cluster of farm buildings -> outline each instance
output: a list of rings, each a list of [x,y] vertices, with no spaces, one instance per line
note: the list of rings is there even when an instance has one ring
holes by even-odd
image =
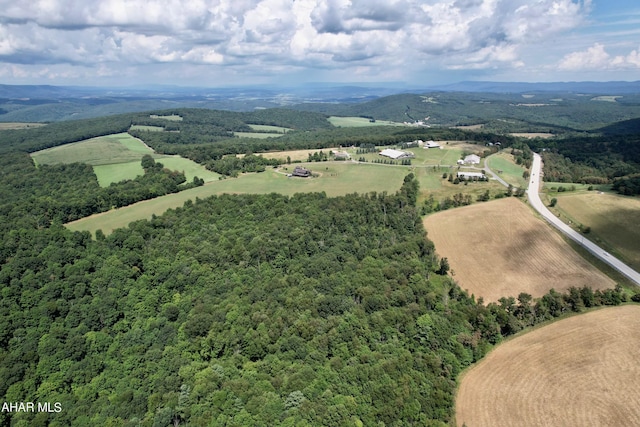
[[[380,151],[379,155],[395,160],[415,157],[415,155],[411,152],[392,149],[385,149]],[[422,147],[425,149],[442,148],[441,146],[433,141],[427,141],[417,140],[404,144],[407,146],[417,146]],[[458,165],[475,165],[480,163],[480,156],[473,154],[457,161]],[[459,172],[456,173],[458,178],[471,179],[486,179],[484,173],[476,172]],[[292,174],[288,174],[289,177],[309,177],[312,175],[312,171],[297,165]],[[335,158],[345,160],[350,159],[350,155],[345,151],[331,151]]]

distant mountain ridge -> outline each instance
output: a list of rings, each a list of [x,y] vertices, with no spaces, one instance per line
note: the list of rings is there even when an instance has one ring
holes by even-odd
[[[636,93],[640,93],[640,81],[627,82],[623,81],[597,82],[538,82],[534,83],[520,82],[502,82],[480,81],[465,81],[457,83],[431,87],[432,90],[467,92],[511,93],[538,92],[553,92],[557,93],[562,92],[594,94],[605,94],[612,95]]]
[[[640,82],[567,82],[543,83],[487,82],[472,81],[438,86],[410,86],[390,82],[388,86],[378,83],[348,84],[332,83],[291,86],[275,86],[259,85],[215,88],[162,85],[130,87],[94,87],[39,85],[0,85],[0,122],[48,122],[98,117],[124,113],[176,108],[201,108],[234,111],[249,111],[268,108],[286,108],[318,112],[329,115],[364,116],[384,120],[422,122],[435,125],[457,125],[485,123],[487,119],[500,119],[511,118],[579,129],[600,127],[618,121],[639,117],[640,97]],[[581,125],[572,119],[564,120],[566,107],[578,106],[585,109],[578,121],[589,125]],[[589,99],[598,97],[605,102],[588,104]],[[534,111],[528,106],[545,106],[544,111]],[[515,111],[526,107],[530,111]]]

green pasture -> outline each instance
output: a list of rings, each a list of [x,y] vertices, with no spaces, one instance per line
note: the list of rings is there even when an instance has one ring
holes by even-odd
[[[102,187],[106,187],[113,183],[129,179],[134,179],[135,177],[143,175],[144,173],[140,160],[137,160],[132,162],[101,165],[94,165],[93,170],[97,177],[99,185]]]
[[[39,164],[66,164],[78,162],[93,165],[93,166],[120,163],[127,163],[141,159],[143,153],[152,153],[143,143],[127,134],[116,134],[63,145],[39,151],[31,154],[32,158]]]
[[[163,156],[156,158],[156,161],[162,163],[167,168],[171,170],[183,172],[189,182],[196,176],[202,179],[206,182],[217,181],[220,175],[214,172],[208,170],[203,166],[191,160],[177,156]]]
[[[140,125],[132,125],[130,129],[132,130],[151,131],[157,131],[161,132],[165,130],[165,128],[160,126]]]
[[[612,187],[608,184],[587,184],[575,183],[553,182],[548,182],[544,181],[543,184],[543,189],[551,195],[556,194],[559,187],[564,187],[566,190],[566,192],[585,192],[590,191],[588,187],[593,187],[592,190],[604,192],[610,192]]]
[[[524,188],[528,186],[528,181],[523,178],[523,174],[526,169],[523,167],[515,164],[512,154],[508,154],[503,151],[490,156],[485,159],[490,169],[508,183],[516,187]]]
[[[472,194],[473,200],[489,189],[492,195],[505,191],[497,182],[460,184],[456,185],[442,178],[444,170],[454,172],[455,168],[414,167],[382,165],[367,163],[339,162],[302,163],[302,165],[319,175],[313,178],[303,178],[287,177],[287,173],[293,172],[294,165],[287,165],[278,170],[271,168],[262,173],[244,174],[237,178],[210,181],[203,186],[137,203],[133,205],[86,218],[66,225],[73,230],[86,230],[94,233],[98,228],[107,234],[117,228],[126,226],[132,221],[151,218],[152,214],[160,215],[168,209],[182,206],[186,200],[226,193],[245,193],[262,194],[274,192],[289,195],[306,192],[323,192],[332,197],[352,193],[386,192],[391,194],[396,192],[401,186],[404,178],[409,172],[413,172],[419,180],[421,192],[419,199],[419,203],[432,194],[437,201],[458,193]],[[167,159],[159,159],[163,162]]]
[[[162,163],[167,169],[184,172],[188,181],[192,181],[196,175],[207,182],[217,180],[219,175],[192,161],[178,156],[168,156],[156,154],[140,140],[126,133],[119,133],[64,145],[33,153],[32,157],[37,164],[47,164],[70,163],[78,162],[92,165],[100,185],[104,187],[112,183],[134,178],[144,173],[140,162],[143,155],[151,153],[155,160]]]
[[[177,115],[150,115],[150,118],[155,119],[162,119],[172,121],[182,121],[183,119],[181,116]]]
[[[254,138],[262,139],[271,138],[277,138],[282,136],[283,134],[274,133],[256,132],[234,132],[234,135],[239,137]]]
[[[275,126],[269,125],[249,124],[250,127],[254,130],[264,132],[270,132],[285,133],[292,130],[292,129],[284,127]]]
[[[396,122],[381,120],[377,120],[374,122],[370,122],[368,118],[358,117],[347,117],[331,116],[328,120],[333,126],[338,127],[355,127],[378,126],[403,126],[403,124]]]

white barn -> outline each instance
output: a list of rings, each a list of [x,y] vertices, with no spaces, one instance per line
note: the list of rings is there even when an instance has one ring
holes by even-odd
[[[410,158],[414,157],[414,154],[410,152],[401,151],[393,149],[385,149],[378,153],[382,156],[388,157],[395,160],[398,159],[406,158]]]
[[[480,158],[478,155],[472,154],[467,156],[466,156],[463,162],[465,163],[463,164],[479,164],[480,162]]]

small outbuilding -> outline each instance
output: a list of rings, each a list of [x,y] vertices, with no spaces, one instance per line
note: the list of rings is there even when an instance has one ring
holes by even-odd
[[[347,160],[351,158],[348,152],[344,151],[332,151],[333,154],[335,159],[338,160]]]
[[[461,179],[470,180],[476,180],[485,179],[486,177],[483,173],[477,172],[459,172],[461,171],[457,172],[457,177]]]

